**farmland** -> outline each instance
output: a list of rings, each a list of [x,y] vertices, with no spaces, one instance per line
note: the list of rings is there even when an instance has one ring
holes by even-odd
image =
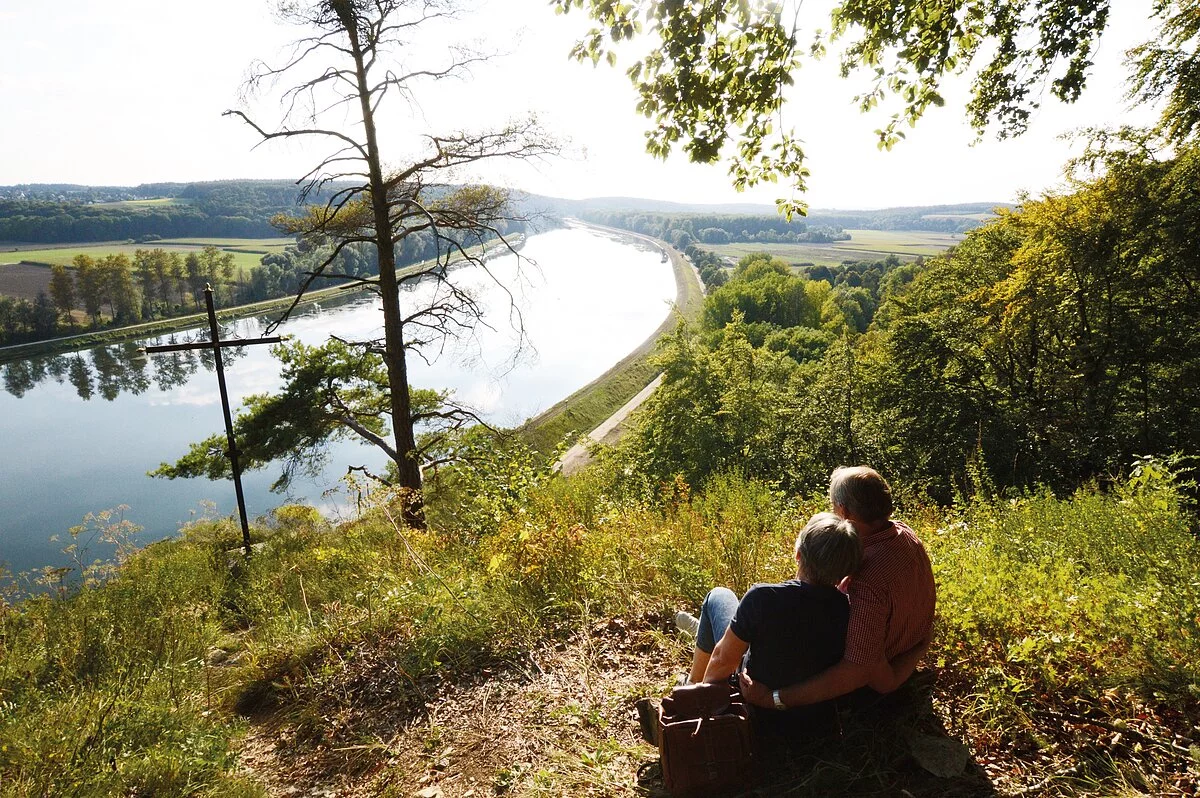
[[[177,198],[153,198],[149,199],[121,200],[109,202],[98,202],[92,203],[93,207],[102,208],[147,209],[151,209],[175,205],[189,204],[189,200]]]
[[[20,246],[6,247],[0,251],[0,294],[18,295],[6,290],[4,276],[9,269],[3,264],[14,264],[22,262],[34,264],[70,266],[75,257],[82,254],[97,259],[114,254],[124,254],[131,258],[136,250],[159,248],[183,254],[200,251],[204,246],[214,246],[223,251],[233,253],[235,269],[247,269],[258,264],[264,255],[274,252],[280,252],[293,241],[289,237],[254,239],[208,238],[168,239],[139,244],[123,242],[94,243],[49,247],[43,245],[24,247]]]
[[[961,241],[963,235],[922,231],[887,231],[854,229],[845,231],[851,235],[851,240],[828,243],[783,243],[777,244],[755,243],[707,244],[700,245],[722,256],[737,259],[751,252],[768,252],[793,264],[811,264],[821,266],[836,266],[847,260],[879,260],[893,253],[904,260],[937,255]]]
[[[49,266],[21,263],[15,264],[0,265],[0,296],[6,296],[33,302],[39,293],[49,294],[51,271]]]

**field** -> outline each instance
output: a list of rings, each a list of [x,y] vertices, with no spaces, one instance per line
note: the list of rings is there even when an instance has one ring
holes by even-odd
[[[917,231],[846,230],[853,237],[849,240],[823,244],[795,243],[791,244],[740,243],[720,245],[701,245],[721,255],[737,259],[751,252],[768,252],[794,264],[807,263],[826,266],[836,266],[847,260],[879,260],[892,253],[905,260],[936,255],[959,242],[963,237],[957,234]]]
[[[234,255],[235,269],[248,269],[259,264],[263,255],[273,252],[278,252],[291,243],[293,239],[280,237],[263,239],[209,239],[205,238],[185,239],[170,239],[139,244],[119,242],[80,244],[55,247],[39,246],[17,246],[0,251],[0,294],[8,294],[4,275],[9,267],[4,265],[22,262],[51,265],[60,264],[70,266],[76,255],[85,254],[98,259],[108,255],[122,253],[132,258],[136,250],[159,248],[183,254],[200,250],[205,246],[215,246]]]
[[[0,296],[8,296],[33,302],[39,293],[49,294],[49,288],[51,272],[45,265],[23,264],[14,264],[0,265]]]
[[[149,199],[118,201],[98,203],[94,203],[94,207],[119,208],[147,208],[189,204],[190,200],[174,198],[156,198],[154,199]]]

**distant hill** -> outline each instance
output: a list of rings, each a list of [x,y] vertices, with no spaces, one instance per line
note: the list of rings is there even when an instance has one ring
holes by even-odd
[[[0,187],[0,241],[39,243],[69,243],[137,239],[148,237],[225,237],[254,238],[278,235],[269,220],[276,214],[297,209],[298,187],[291,181],[255,180],[233,180],[196,183],[160,183],[126,187],[97,187],[66,184],[43,184]]]
[[[976,202],[925,206],[908,206],[871,210],[813,209],[801,221],[812,227],[888,230],[918,230],[942,232],[962,232],[977,226],[993,215],[994,209],[1000,207],[1013,207],[1011,203],[991,202]],[[599,221],[611,214],[643,213],[661,216],[762,216],[777,217],[775,205],[748,203],[722,203],[718,204],[684,203],[625,197],[607,197],[572,200],[527,194],[522,201],[529,207],[551,215],[570,216]]]
[[[28,184],[0,187],[0,241],[36,243],[72,243],[90,241],[137,239],[147,237],[263,237],[276,234],[269,221],[274,215],[297,209],[300,188],[291,180],[226,180],[190,183],[163,182],[128,187],[67,184]],[[557,219],[566,216],[593,218],[612,212],[636,212],[661,215],[744,216],[777,216],[774,205],[750,203],[696,204],[626,197],[606,197],[575,200],[519,193],[517,203],[523,212]],[[966,203],[863,211],[814,209],[804,221],[810,226],[889,230],[909,229],[960,232],[977,225],[1002,203]]]

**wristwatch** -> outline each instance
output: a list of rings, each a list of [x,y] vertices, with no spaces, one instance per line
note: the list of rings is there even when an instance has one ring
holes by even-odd
[[[781,691],[777,689],[772,692],[772,697],[775,710],[786,710],[787,708],[783,702],[781,696]]]

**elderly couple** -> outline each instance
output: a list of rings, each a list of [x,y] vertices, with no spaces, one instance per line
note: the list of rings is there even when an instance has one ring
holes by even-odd
[[[930,561],[922,543],[908,526],[889,518],[893,508],[889,485],[875,470],[862,466],[837,468],[831,476],[829,497],[833,512],[814,515],[795,540],[796,578],[782,583],[754,585],[740,600],[725,587],[711,590],[700,610],[690,681],[721,682],[740,671],[740,687],[745,700],[763,709],[755,715],[758,725],[784,734],[821,732],[830,726],[833,716],[833,699],[854,694],[853,700],[862,703],[892,691],[907,680],[930,644],[935,602],[935,586]]]

